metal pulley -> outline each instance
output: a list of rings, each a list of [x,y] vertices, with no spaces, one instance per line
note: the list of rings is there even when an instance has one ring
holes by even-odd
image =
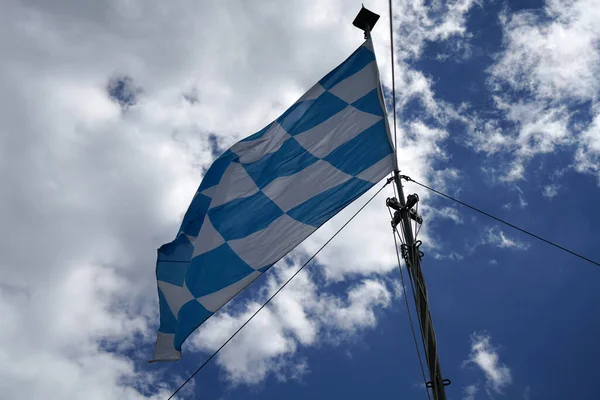
[[[421,225],[423,221],[422,217],[412,208],[419,202],[419,196],[416,194],[412,194],[407,196],[406,206],[402,206],[398,199],[394,198],[388,198],[386,201],[386,205],[390,208],[395,210],[392,221],[392,226],[395,228],[401,221],[403,213],[407,213],[408,217],[416,222]]]

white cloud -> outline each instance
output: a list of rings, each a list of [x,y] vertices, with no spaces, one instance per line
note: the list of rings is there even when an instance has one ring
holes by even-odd
[[[520,250],[525,250],[529,248],[529,245],[516,239],[511,238],[502,231],[497,225],[486,230],[486,237],[482,239],[482,243],[492,245],[501,248],[512,248]]]
[[[151,387],[155,394],[147,397],[159,399],[168,396],[168,386],[152,383],[162,379],[161,375],[147,372],[134,372],[135,361],[104,350],[104,346],[112,347],[119,351],[135,349],[135,344],[141,341],[146,330],[146,321],[122,307],[126,304],[127,282],[112,269],[100,266],[79,264],[77,269],[72,269],[62,276],[63,282],[48,280],[47,285],[31,284],[21,289],[13,288],[13,293],[4,286],[0,290],[0,309],[7,324],[0,335],[3,344],[0,348],[0,374],[3,392],[10,397],[20,398],[56,398],[120,398],[134,399],[145,398],[136,388]]]
[[[523,191],[519,186],[513,184],[510,186],[510,190],[516,192],[516,198],[514,197],[511,201],[501,206],[506,209],[511,209],[515,205],[521,208],[525,208],[528,204]],[[519,164],[514,164],[514,169],[509,173],[508,177],[501,178],[501,180],[505,182],[510,180],[513,178],[510,178],[513,173],[518,175],[523,176],[525,169],[523,165]]]
[[[349,288],[345,296],[335,296],[318,287],[307,271],[303,271],[275,297],[271,304],[262,310],[220,353],[216,362],[223,367],[229,381],[235,384],[252,384],[260,382],[270,375],[282,380],[300,377],[309,370],[306,360],[295,356],[299,346],[314,346],[324,341],[334,344],[376,325],[375,309],[391,306],[392,293],[381,280],[365,279]],[[243,304],[243,311],[235,312],[226,310],[209,319],[190,340],[191,349],[211,352],[215,350],[255,312],[258,308],[300,265],[285,266],[282,262],[270,276],[265,289],[257,300]]]
[[[440,218],[450,219],[457,224],[463,224],[464,220],[457,209],[450,207],[444,207],[437,209],[429,208],[428,211],[434,215]]]
[[[512,377],[510,369],[504,364],[499,361],[499,356],[496,349],[491,343],[491,337],[485,334],[475,333],[471,336],[471,351],[468,358],[464,364],[474,364],[484,372],[486,379],[486,389],[490,394],[491,392],[501,394],[503,389],[512,384]]]
[[[513,188],[518,194],[517,196],[518,204],[520,208],[525,208],[528,204],[527,199],[526,201],[525,196],[523,191],[520,187],[515,185]]]
[[[463,391],[463,400],[475,400],[478,389],[477,385],[470,385],[466,387],[465,387]]]
[[[509,129],[502,130],[497,120],[484,120],[476,118],[465,120],[470,128],[470,140],[468,144],[476,150],[490,154],[505,152],[511,155],[512,162],[502,167],[500,181],[507,182],[514,182],[525,179],[526,166],[528,161],[536,155],[552,153],[556,150],[577,143],[568,127],[570,115],[569,111],[563,106],[549,107],[545,101],[536,100],[512,102],[496,95],[495,99],[497,108],[502,111],[504,120],[514,123],[516,127],[516,131]]]
[[[532,11],[527,11],[510,15],[504,26],[507,49],[492,70],[494,77],[509,82],[513,87],[530,90],[543,98],[560,100],[569,99],[586,99],[595,97],[600,85],[597,74],[600,59],[596,43],[600,35],[600,30],[595,22],[600,16],[597,2],[593,0],[583,0],[566,2],[557,0],[547,0],[543,16],[539,17]],[[544,17],[550,21],[545,23]]]
[[[458,253],[453,251],[448,254],[444,254],[438,253],[437,251],[433,253],[433,257],[437,260],[449,259],[453,261],[460,261],[464,259],[464,256]]]
[[[598,177],[598,181],[600,185],[600,105],[597,103],[594,107],[594,112],[595,116],[591,124],[582,132],[580,140],[580,146],[577,151],[575,157],[575,169],[580,172],[585,172],[594,174]]]
[[[499,226],[495,225],[495,226],[485,228],[484,233],[478,242],[466,246],[469,253],[473,253],[478,247],[488,245],[500,248],[519,250],[523,251],[528,249],[530,245],[515,238],[511,237],[502,230]],[[489,262],[493,265],[498,264],[495,260],[494,262]]]
[[[594,121],[598,120],[600,111],[597,94],[600,87],[600,52],[596,44],[600,39],[600,29],[595,22],[600,16],[600,10],[596,0],[577,0],[571,1],[547,0],[543,10],[527,10],[501,16],[505,47],[489,70],[491,86],[494,92],[497,109],[507,121],[514,123],[514,128],[501,129],[498,120],[473,117],[468,121],[471,131],[471,145],[477,150],[492,154],[501,151],[511,152],[512,160],[504,167],[503,180],[512,182],[524,179],[525,167],[531,158],[537,155],[550,153],[563,149],[573,149],[572,161],[576,170],[600,176],[600,171],[597,167],[600,156],[600,134],[595,121],[587,128],[574,109],[584,110],[589,102]],[[514,98],[514,93],[520,93],[518,102]]]
[[[556,184],[549,184],[551,185],[546,185],[543,189],[543,190],[542,194],[546,197],[550,199],[552,199],[558,195],[558,192],[560,188],[560,185]]]
[[[465,35],[466,31],[465,26],[466,15],[473,6],[480,3],[476,0],[454,0],[443,2],[428,3],[423,0],[412,1],[408,0],[395,0],[393,6],[396,12],[394,21],[399,30],[398,56],[402,59],[418,58],[424,46],[427,41],[445,40],[455,35],[460,36]]]

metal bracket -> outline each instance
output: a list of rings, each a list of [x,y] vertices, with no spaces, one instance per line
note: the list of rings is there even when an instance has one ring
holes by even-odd
[[[452,383],[450,379],[443,379],[442,381],[442,385],[444,386],[448,386]],[[428,381],[427,383],[426,381],[426,387],[429,388],[433,388],[433,383],[432,381]]]

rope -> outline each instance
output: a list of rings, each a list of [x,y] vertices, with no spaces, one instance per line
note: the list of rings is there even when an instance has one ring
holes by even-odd
[[[389,24],[391,52],[391,59],[392,81],[392,90],[393,112],[392,111],[393,118],[394,140],[394,147],[396,153],[397,151],[397,134],[396,111],[396,106],[395,83],[394,47],[393,32],[393,21],[392,4],[392,0],[389,0]]]
[[[218,349],[195,370],[173,393],[169,396],[167,400],[171,400],[183,387],[193,379],[195,375],[199,372],[235,337],[259,312],[268,305],[273,298],[296,276],[346,227],[388,184],[393,181],[389,179],[386,183],[343,225],[338,230],[335,234],[318,249],[275,293],[272,294],[261,307],[231,335]]]
[[[439,195],[462,205],[499,222],[539,240],[586,261],[600,267],[600,263],[595,261],[575,252],[553,242],[528,231],[504,220],[479,209],[442,192],[438,191],[407,176],[401,176],[401,178],[414,183],[427,189]]]
[[[392,226],[392,235],[393,235],[398,265],[399,270],[400,274],[403,293],[404,298],[412,334],[413,339],[418,359],[426,393],[429,400],[431,399],[429,391],[427,387],[427,381],[421,356],[419,349],[418,343],[415,332],[414,325],[412,318],[408,301],[406,294],[405,282],[401,266],[400,256],[398,250],[398,243],[396,239],[397,230]],[[392,214],[388,206],[388,211],[392,220],[393,218]],[[413,295],[414,293],[414,287],[413,289]]]

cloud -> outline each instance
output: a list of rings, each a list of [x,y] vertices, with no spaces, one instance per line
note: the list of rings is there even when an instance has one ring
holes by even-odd
[[[596,175],[600,185],[600,105],[595,105],[593,110],[595,116],[591,124],[582,133],[580,139],[580,145],[576,152],[575,159],[575,169],[580,172],[590,173]]]
[[[499,248],[521,250],[523,251],[529,249],[529,244],[518,240],[519,239],[512,238],[503,231],[498,225],[484,228],[484,233],[479,241],[471,245],[467,245],[467,250],[471,253],[475,251],[479,246],[490,245]],[[495,261],[489,263],[493,264],[498,263]]]
[[[527,200],[525,199],[523,190],[517,185],[512,185],[510,188],[511,191],[517,192],[517,195],[515,201],[511,201],[501,206],[506,209],[510,209],[516,204],[520,208],[525,208],[528,204]],[[518,166],[519,172],[521,176],[525,170],[523,166]],[[503,178],[504,181],[509,180],[508,178]]]
[[[453,251],[448,254],[441,254],[437,252],[433,252],[433,257],[437,260],[449,259],[453,261],[460,261],[464,259],[464,256],[456,252]]]
[[[12,295],[4,288],[0,292],[0,309],[7,324],[0,335],[3,344],[0,348],[2,387],[5,394],[17,398],[78,398],[85,397],[98,398],[165,398],[168,394],[167,384],[154,384],[163,380],[162,375],[147,371],[135,372],[135,364],[139,356],[125,357],[119,356],[114,352],[135,352],[136,345],[143,342],[147,328],[145,319],[121,307],[127,302],[126,294],[132,287],[113,270],[100,266],[78,264],[78,268],[63,272],[62,283],[48,279],[46,285],[31,284]]]
[[[497,349],[491,343],[491,336],[479,333],[474,333],[471,337],[471,351],[468,358],[464,364],[474,364],[482,370],[486,378],[486,391],[492,393],[502,394],[502,390],[512,383],[512,377],[510,369],[504,364],[500,363]]]
[[[463,391],[463,400],[475,400],[478,389],[477,385],[470,385],[466,387],[465,387]]]
[[[439,209],[435,208],[429,208],[428,211],[436,216],[436,217],[448,219],[452,220],[455,224],[463,224],[464,220],[457,209],[450,207],[444,207]]]
[[[452,0],[448,2],[428,3],[422,0],[415,1],[403,0],[395,0],[393,7],[397,11],[394,20],[398,27],[399,42],[398,47],[398,56],[402,59],[418,58],[426,42],[431,41],[446,40],[454,36],[464,36],[466,32],[465,24],[467,12],[475,5],[479,5],[479,1],[473,0]]]
[[[573,99],[587,99],[594,96],[600,87],[597,71],[600,60],[596,42],[600,35],[600,29],[593,23],[600,15],[595,0],[585,0],[565,2],[556,0],[547,0],[542,13],[527,11],[513,14],[505,20],[504,31],[507,48],[496,65],[491,69],[495,79],[501,79],[516,88],[528,90],[543,98],[558,100]]]
[[[558,195],[558,192],[560,188],[560,185],[556,184],[551,184],[544,187],[542,192],[543,196],[549,198],[547,199],[552,199]]]
[[[597,167],[600,156],[600,131],[596,128],[600,112],[597,95],[600,85],[600,52],[596,44],[600,39],[600,30],[594,22],[600,17],[600,12],[594,0],[579,0],[569,1],[547,0],[542,10],[526,10],[510,14],[504,13],[500,18],[503,30],[503,49],[497,56],[496,61],[489,69],[489,83],[498,114],[498,118],[481,118],[474,116],[467,122],[471,131],[469,144],[478,151],[494,154],[504,151],[511,153],[510,161],[504,165],[502,179],[508,183],[525,179],[525,166],[534,156],[550,154],[560,150],[568,150],[572,155],[571,162],[579,172],[590,173],[600,177],[600,171]],[[591,115],[592,122],[587,121],[586,113]]]
[[[334,295],[318,287],[307,271],[303,271],[273,299],[272,303],[260,312],[219,354],[217,362],[225,371],[228,380],[235,384],[253,384],[263,381],[269,374],[280,380],[299,378],[309,371],[307,361],[297,355],[299,346],[316,346],[323,342],[335,345],[341,341],[376,325],[376,310],[390,307],[393,294],[382,281],[377,279],[364,279],[349,287],[345,295]],[[258,308],[300,265],[296,263],[289,266],[285,263],[280,263],[269,277],[266,288],[257,299],[244,303],[239,311],[228,311],[220,312],[205,323],[191,339],[190,344],[193,350],[213,352],[255,312]]]
[[[529,245],[527,244],[511,238],[504,233],[498,226],[493,226],[495,227],[488,228],[486,232],[487,236],[483,239],[482,243],[492,245],[501,248],[512,248],[520,250],[525,250],[529,248]]]

